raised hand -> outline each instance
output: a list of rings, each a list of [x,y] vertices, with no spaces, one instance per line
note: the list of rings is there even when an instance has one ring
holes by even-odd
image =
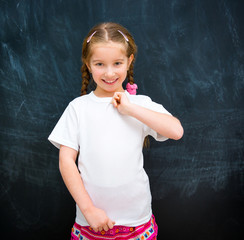
[[[128,115],[129,111],[128,112],[130,105],[131,107],[131,104],[128,98],[125,93],[121,92],[115,92],[113,98],[112,96],[112,101],[111,103],[115,106],[113,107],[117,108],[120,113],[124,115]]]

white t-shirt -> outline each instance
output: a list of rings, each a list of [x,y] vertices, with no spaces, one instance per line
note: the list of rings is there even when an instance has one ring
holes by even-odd
[[[116,225],[133,226],[137,226],[146,223],[150,218],[152,213],[151,208],[151,196],[148,177],[143,167],[143,155],[142,151],[144,139],[147,135],[152,135],[157,141],[163,141],[167,139],[136,119],[132,117],[120,114],[116,108],[111,103],[111,97],[99,98],[92,91],[90,94],[79,97],[70,102],[48,139],[58,148],[62,145],[64,145],[79,151],[78,166],[85,187],[95,206],[104,210],[109,218],[116,222]],[[163,106],[152,101],[149,97],[141,95],[130,95],[126,90],[126,94],[131,102],[161,113],[170,114]],[[77,205],[76,208],[76,222],[83,226],[89,225]]]

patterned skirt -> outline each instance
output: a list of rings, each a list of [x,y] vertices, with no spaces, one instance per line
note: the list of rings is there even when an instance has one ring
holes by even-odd
[[[114,226],[113,229],[107,231],[95,232],[91,227],[87,226],[81,226],[76,223],[74,225],[72,229],[71,236],[71,240],[102,240],[106,239],[115,240],[155,240],[157,239],[158,227],[155,221],[155,218],[152,214],[150,221],[142,225],[135,227],[118,226]]]

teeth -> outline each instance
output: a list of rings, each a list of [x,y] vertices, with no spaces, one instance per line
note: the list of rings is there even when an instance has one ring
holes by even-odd
[[[103,80],[108,83],[112,83],[116,81],[117,80],[109,81]]]

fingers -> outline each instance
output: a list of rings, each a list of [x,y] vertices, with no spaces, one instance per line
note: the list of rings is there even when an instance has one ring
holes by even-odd
[[[104,231],[108,231],[109,229],[108,225],[106,225],[103,227]]]
[[[111,104],[112,102],[113,106],[117,108],[118,106],[118,102],[114,99],[113,98]]]
[[[102,209],[97,208],[93,206],[92,208],[88,209],[88,211],[86,211],[86,217],[87,221],[90,226],[94,231],[94,232],[103,231],[107,231],[110,229],[112,229],[115,223],[116,222],[112,221],[111,220]]]
[[[115,222],[110,220],[109,220],[108,224],[107,224],[109,229],[112,229],[115,224]]]
[[[104,230],[104,231],[108,231],[108,230],[113,228],[115,224],[115,222],[110,220],[110,218],[107,223],[108,224],[104,224],[104,225],[97,228],[93,228],[94,231],[97,232],[99,231],[100,232]]]
[[[126,94],[122,92],[115,92],[112,98],[112,99],[111,103],[115,106],[114,107],[118,108],[117,107],[122,103],[126,101],[124,100],[128,100]]]
[[[112,104],[115,106],[113,107],[117,107],[120,103],[121,97],[119,93],[115,93],[112,99]]]

